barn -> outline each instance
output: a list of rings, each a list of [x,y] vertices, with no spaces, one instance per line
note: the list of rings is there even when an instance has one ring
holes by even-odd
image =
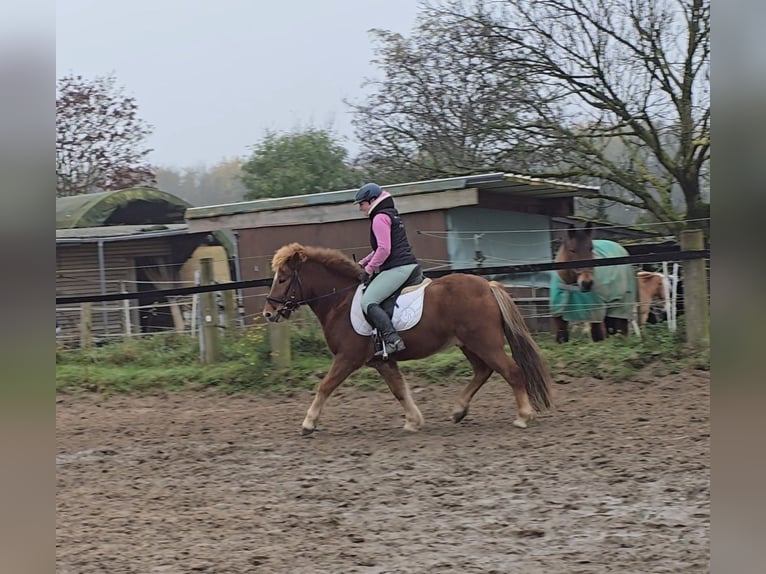
[[[407,229],[414,250],[424,269],[458,270],[480,266],[497,266],[551,261],[555,230],[567,225],[574,212],[574,196],[597,194],[598,188],[502,173],[483,174],[384,186],[394,197]],[[271,278],[270,260],[275,250],[291,241],[337,248],[358,259],[369,251],[369,223],[353,203],[354,189],[192,208],[186,210],[186,219],[190,233],[205,233],[224,230],[233,231],[236,239],[240,280]],[[541,320],[547,312],[548,272],[543,272],[496,278],[504,283],[523,309],[531,328],[548,329],[548,319]],[[251,288],[243,293],[245,316],[252,318],[258,315],[263,305],[264,288]]]
[[[104,341],[129,334],[185,329],[189,322],[183,313],[183,302],[150,295],[150,291],[187,285],[193,278],[188,275],[201,249],[213,250],[216,255],[216,280],[230,281],[228,254],[225,237],[220,233],[191,232],[183,217],[190,205],[180,198],[153,188],[132,188],[123,190],[57,198],[56,204],[56,296],[107,294],[138,291],[148,293],[137,300],[96,303],[91,304],[91,331],[95,341]],[[56,306],[57,340],[64,345],[79,342],[82,306],[75,304]]]

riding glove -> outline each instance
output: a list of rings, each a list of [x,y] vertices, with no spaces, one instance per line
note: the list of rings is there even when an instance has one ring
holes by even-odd
[[[367,287],[372,279],[372,276],[365,270],[362,270],[361,274],[359,276],[359,281],[365,285]]]

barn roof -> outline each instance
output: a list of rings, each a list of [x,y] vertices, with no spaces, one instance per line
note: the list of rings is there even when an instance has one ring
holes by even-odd
[[[145,239],[188,234],[188,226],[184,224],[157,224],[153,225],[116,225],[79,228],[56,229],[56,243],[83,243],[96,242],[100,240],[113,241],[120,241],[138,239]]]
[[[180,223],[184,223],[184,212],[191,204],[171,194],[153,188],[140,187],[128,189],[86,194],[56,199],[56,229],[65,229],[120,225],[138,225]]]
[[[579,195],[593,195],[599,191],[598,187],[589,186],[503,173],[490,173],[477,175],[413,182],[382,186],[395,197],[425,194],[467,189],[489,190],[528,197],[541,198],[569,197]],[[263,211],[269,211],[353,202],[356,189],[344,190],[241,202],[190,208],[186,212],[186,219],[190,220],[226,216]]]

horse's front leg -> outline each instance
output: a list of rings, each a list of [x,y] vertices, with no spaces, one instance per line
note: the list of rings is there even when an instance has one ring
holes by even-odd
[[[404,429],[410,431],[417,431],[424,423],[424,418],[413,400],[408,386],[396,362],[390,359],[386,361],[378,361],[371,364],[383,377],[392,393],[404,409],[405,417]]]
[[[561,317],[553,317],[555,326],[556,336],[556,343],[563,343],[568,342],[569,338],[568,327],[568,322]]]
[[[358,361],[353,361],[342,357],[336,354],[328,372],[318,386],[312,403],[308,410],[305,418],[302,424],[302,435],[310,435],[316,428],[316,424],[326,401],[336,388],[349,376],[361,366]]]
[[[592,341],[597,342],[602,341],[606,338],[607,334],[605,323],[603,321],[596,323],[591,323],[591,335]]]

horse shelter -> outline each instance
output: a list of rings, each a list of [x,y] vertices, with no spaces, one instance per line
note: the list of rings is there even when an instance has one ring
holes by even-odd
[[[89,309],[89,320],[92,339],[96,343],[141,333],[188,330],[192,326],[191,298],[152,296],[151,291],[193,285],[199,257],[214,257],[214,278],[220,282],[231,281],[228,241],[223,233],[190,232],[184,220],[184,212],[190,205],[182,199],[153,188],[133,188],[117,191],[96,193],[56,199],[56,296],[101,295],[136,291],[146,294],[130,300],[93,303]],[[57,343],[73,346],[80,341],[83,308],[80,304],[56,306]]]

